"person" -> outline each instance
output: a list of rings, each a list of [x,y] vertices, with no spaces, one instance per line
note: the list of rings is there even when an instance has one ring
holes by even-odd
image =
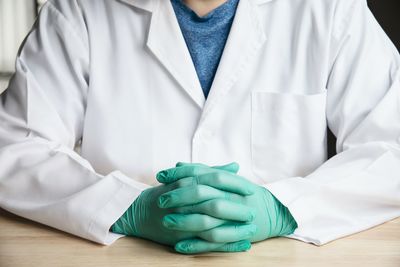
[[[365,0],[208,0],[96,0],[50,0],[43,8],[37,21],[20,49],[16,62],[16,71],[0,102],[0,206],[13,213],[107,246],[126,234],[175,247],[176,252],[188,254],[215,251],[239,252],[250,249],[251,243],[279,236],[288,237],[319,245],[375,226],[400,216],[400,56],[369,10]],[[337,155],[327,160],[327,128],[337,137]]]

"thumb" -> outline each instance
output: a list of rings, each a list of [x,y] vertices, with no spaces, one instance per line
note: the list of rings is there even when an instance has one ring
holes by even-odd
[[[220,170],[228,171],[229,172],[234,173],[236,174],[239,170],[239,164],[235,162],[230,163],[225,165],[216,166],[212,166],[212,168]],[[176,165],[176,167],[178,167],[190,165],[207,167],[207,165],[199,163],[190,163],[178,162]]]
[[[239,167],[240,168],[238,163],[234,162],[224,165],[220,166],[214,166],[211,168],[227,171],[232,173],[236,173],[235,174],[239,171]]]

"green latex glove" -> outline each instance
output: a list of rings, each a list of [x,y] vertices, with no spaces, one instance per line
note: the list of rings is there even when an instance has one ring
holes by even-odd
[[[215,218],[220,218],[227,219],[227,212],[233,217],[237,213],[236,209],[231,208],[226,204],[226,200],[247,206],[255,215],[253,222],[257,227],[256,233],[250,240],[253,242],[260,241],[269,238],[291,234],[297,228],[297,224],[287,208],[280,203],[266,188],[257,185],[240,176],[233,172],[214,170],[205,165],[199,164],[190,164],[178,163],[177,167],[160,172],[157,176],[159,182],[167,184],[180,182],[180,187],[172,191],[167,192],[160,196],[160,206],[167,209],[174,208],[178,214],[172,214],[168,215],[173,223],[167,226],[171,229],[184,231],[187,226],[184,217],[192,213],[199,213],[209,215]],[[247,192],[250,194],[237,194],[241,192]]]
[[[191,214],[179,219],[187,226],[181,227],[178,231],[170,228],[169,225],[174,224],[176,217],[171,217],[167,214],[174,214],[179,213],[173,208],[159,208],[159,197],[163,194],[182,187],[182,181],[166,185],[162,185],[145,190],[134,202],[130,207],[112,227],[111,231],[122,234],[144,238],[163,244],[175,246],[176,251],[189,254],[212,251],[235,252],[245,251],[251,248],[250,240],[256,232],[255,225],[247,223],[253,219],[253,215],[246,206],[232,202],[227,202],[228,209],[234,209],[238,212],[232,215],[228,212],[219,211],[220,219],[206,214]],[[215,171],[232,172],[237,172],[237,166],[233,165],[228,165],[219,167],[208,168],[209,172]],[[247,191],[239,190],[237,194],[249,194]]]

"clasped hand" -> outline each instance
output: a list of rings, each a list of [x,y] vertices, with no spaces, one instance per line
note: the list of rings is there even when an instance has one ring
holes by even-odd
[[[250,250],[251,243],[276,236],[291,234],[297,226],[289,211],[267,190],[237,175],[239,167],[236,163],[221,166],[211,167],[201,164],[192,164],[178,163],[175,168],[162,171],[157,174],[157,179],[162,185],[144,190],[122,217],[113,225],[112,230],[119,233],[145,238],[160,243],[174,246],[177,252],[189,254],[213,251],[236,252]]]

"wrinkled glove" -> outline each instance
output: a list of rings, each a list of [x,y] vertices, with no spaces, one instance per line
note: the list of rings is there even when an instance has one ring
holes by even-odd
[[[193,222],[186,220],[187,216],[194,213],[198,213],[208,215],[218,219],[227,220],[235,218],[243,210],[234,208],[231,203],[236,203],[247,207],[255,217],[251,222],[257,226],[256,234],[249,238],[251,242],[261,241],[273,237],[282,236],[292,234],[297,227],[297,224],[287,208],[278,201],[266,188],[259,186],[236,174],[236,172],[231,172],[223,170],[215,170],[203,164],[192,164],[178,163],[175,168],[170,169],[159,172],[157,176],[158,181],[165,184],[176,183],[177,189],[162,194],[159,198],[159,206],[165,209],[175,208],[174,213],[167,216],[168,220],[166,226],[170,229],[178,230],[184,232]],[[200,217],[196,224],[207,225],[207,221],[203,221]]]
[[[163,244],[175,246],[176,251],[188,254],[212,251],[233,252],[237,252],[249,250],[251,246],[250,240],[256,232],[256,226],[247,222],[254,220],[254,216],[247,206],[239,203],[231,202],[226,202],[226,211],[218,211],[217,215],[221,215],[213,217],[213,212],[207,214],[195,213],[182,216],[179,211],[174,208],[159,207],[159,196],[182,187],[182,180],[175,183],[171,181],[170,183],[147,189],[138,197],[130,207],[111,228],[111,232],[148,239]],[[237,172],[237,165],[228,165],[226,166],[207,168],[208,172],[219,171],[233,173]],[[237,190],[238,196],[249,194],[247,190]],[[171,225],[180,225],[178,230],[174,229]],[[229,211],[232,209],[236,211],[234,214]],[[196,204],[200,204],[192,200],[191,203]],[[172,216],[167,214],[176,214]]]

